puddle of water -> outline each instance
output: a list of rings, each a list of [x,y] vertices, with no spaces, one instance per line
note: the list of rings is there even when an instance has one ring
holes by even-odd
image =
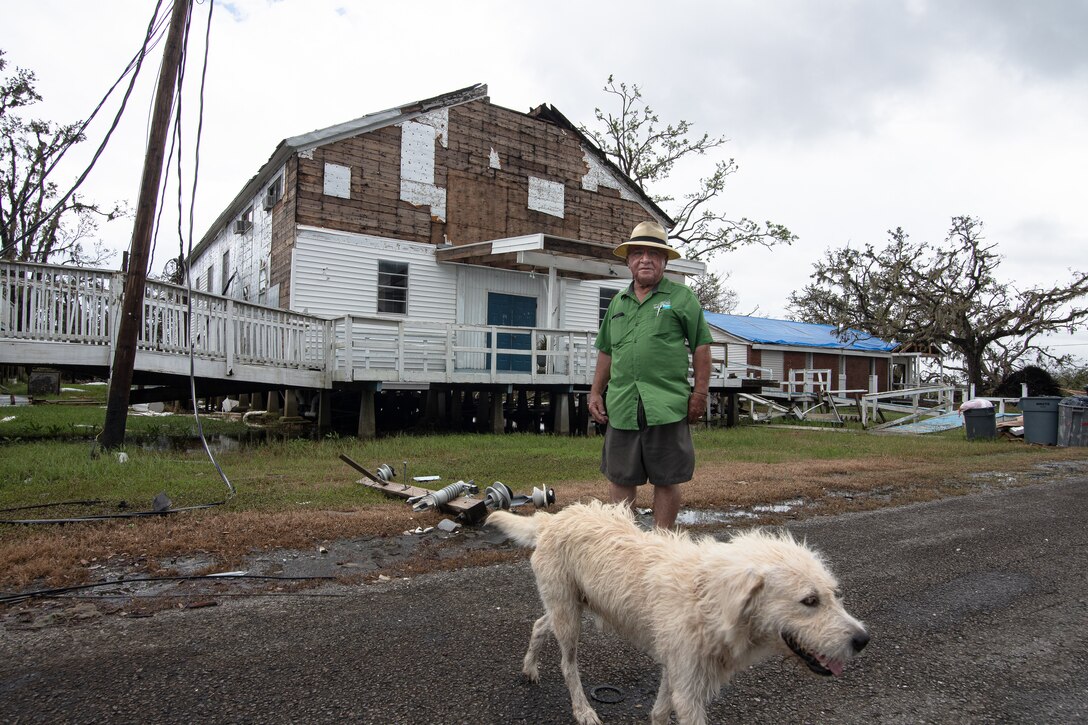
[[[737,509],[726,511],[685,509],[678,512],[677,523],[684,526],[728,523],[740,519],[751,519],[758,518],[760,514],[771,513],[787,513],[804,505],[803,499],[797,499],[776,504],[758,505],[748,510],[744,509]]]
[[[677,523],[685,526],[726,523],[740,519],[757,518],[757,514],[745,510],[725,511],[693,510],[681,510],[677,516]]]

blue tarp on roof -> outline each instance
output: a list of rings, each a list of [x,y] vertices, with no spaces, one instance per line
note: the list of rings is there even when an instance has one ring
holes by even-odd
[[[835,326],[765,318],[705,312],[705,317],[709,325],[754,343],[794,346],[828,348],[875,352],[892,352],[898,345],[851,329],[851,335],[844,340],[837,337]]]

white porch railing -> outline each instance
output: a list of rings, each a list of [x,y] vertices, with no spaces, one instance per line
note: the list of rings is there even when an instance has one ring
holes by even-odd
[[[353,315],[330,319],[272,308],[157,281],[146,282],[135,366],[140,371],[188,375],[190,342],[196,375],[294,387],[330,388],[337,382],[557,385],[591,385],[598,353],[594,346],[596,331],[443,323],[414,319]],[[124,273],[114,271],[0,261],[0,364],[62,365],[109,368],[121,312]],[[750,366],[716,366],[710,383],[714,389],[737,385],[751,374]]]
[[[330,319],[276,309],[156,281],[147,281],[137,345],[136,369],[174,374],[187,372],[190,341],[199,375],[312,387],[331,387],[334,382],[585,384],[591,383],[596,361],[595,332],[539,328],[464,325],[375,316],[348,316]],[[0,261],[0,342],[0,363],[108,366],[120,316],[124,277],[122,272]]]
[[[346,316],[335,321],[335,378],[339,380],[392,380],[411,383],[476,383],[591,384],[596,362],[595,332],[502,326],[479,326],[366,316]]]
[[[137,368],[170,373],[185,369],[190,343],[203,368],[200,374],[230,376],[242,365],[309,372],[324,371],[332,326],[328,320],[261,306],[161,282],[147,281],[137,342]],[[0,362],[24,362],[17,350],[30,350],[35,343],[71,343],[79,346],[88,365],[109,361],[120,318],[124,279],[123,272],[23,263],[0,262],[0,339],[27,345],[11,347],[12,355],[0,354]],[[66,354],[61,362],[79,363],[79,354]]]

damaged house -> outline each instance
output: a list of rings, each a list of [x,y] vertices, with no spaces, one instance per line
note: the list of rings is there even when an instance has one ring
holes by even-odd
[[[637,223],[651,219],[670,227],[673,221],[560,112],[545,104],[524,113],[493,105],[482,84],[372,114],[284,140],[215,221],[188,259],[193,286],[203,291],[273,307],[346,321],[336,354],[351,373],[336,382],[337,405],[357,416],[360,435],[425,419],[437,426],[564,431],[586,425],[584,402],[596,356],[591,345],[606,303],[630,279],[624,262],[611,253]],[[669,263],[668,274],[676,280],[703,272],[704,264],[684,259]],[[332,405],[313,391],[299,396],[303,409]]]

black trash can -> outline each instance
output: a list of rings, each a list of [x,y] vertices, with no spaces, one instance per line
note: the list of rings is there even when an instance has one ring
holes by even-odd
[[[967,440],[991,440],[996,438],[996,410],[992,407],[987,408],[981,408],[965,409],[961,411],[963,416]]]
[[[1020,398],[1019,407],[1022,412],[1024,425],[1024,440],[1028,443],[1044,445],[1056,445],[1058,437],[1058,427],[1059,405],[1062,400],[1060,396],[1038,396]]]
[[[1059,405],[1057,445],[1070,447],[1081,446],[1088,446],[1088,396],[1072,396],[1062,399]]]

